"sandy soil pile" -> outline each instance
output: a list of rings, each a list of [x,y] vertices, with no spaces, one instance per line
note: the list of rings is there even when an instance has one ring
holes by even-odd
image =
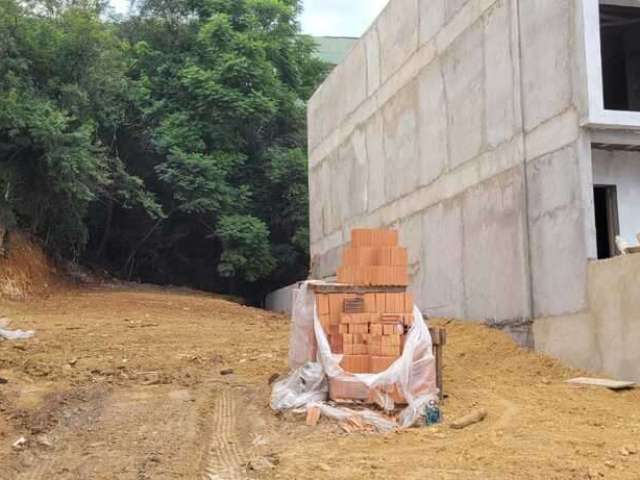
[[[6,257],[0,256],[0,297],[15,299],[24,299],[33,294],[43,295],[50,292],[62,282],[57,274],[56,269],[44,253],[39,245],[22,233],[10,233],[5,244]]]
[[[13,320],[14,327],[37,330],[36,337],[22,343],[0,342],[0,426],[0,479],[60,479],[159,480],[197,478],[334,479],[638,479],[640,466],[640,390],[616,393],[606,390],[565,385],[564,380],[580,373],[553,360],[520,349],[504,334],[474,324],[446,323],[450,339],[445,354],[445,421],[440,426],[384,435],[343,433],[336,424],[322,418],[317,428],[306,427],[303,417],[293,415],[275,416],[268,406],[270,377],[286,370],[289,319],[198,293],[154,288],[122,289],[75,289],[28,302],[0,302],[0,309]],[[488,410],[487,420],[462,430],[451,430],[448,423],[478,406]],[[14,449],[11,445],[22,436],[27,443]]]

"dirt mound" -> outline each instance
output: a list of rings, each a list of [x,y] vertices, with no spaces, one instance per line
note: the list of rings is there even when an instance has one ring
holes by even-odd
[[[54,265],[37,243],[24,234],[15,232],[9,234],[5,244],[5,256],[0,256],[0,296],[16,300],[24,299],[32,295],[37,295],[49,292],[55,287],[61,285],[61,279]]]
[[[0,342],[0,429],[0,480],[45,479],[175,480],[197,478],[273,480],[280,479],[382,480],[390,478],[448,480],[583,480],[587,479],[638,480],[640,469],[640,389],[621,392],[565,384],[566,379],[583,374],[555,360],[520,348],[504,333],[476,324],[430,319],[430,325],[446,325],[449,340],[444,352],[444,382],[447,398],[443,405],[444,424],[385,435],[345,434],[335,422],[322,418],[315,428],[306,427],[304,414],[274,415],[269,406],[269,378],[286,370],[290,321],[285,317],[223,301],[201,292],[128,285],[119,287],[86,287],[47,296],[43,301],[5,302],[2,312],[14,320],[12,327],[36,331],[36,336],[26,342]],[[484,421],[461,430],[448,428],[452,421],[480,407],[489,413]],[[23,435],[28,443],[19,449],[11,446]]]

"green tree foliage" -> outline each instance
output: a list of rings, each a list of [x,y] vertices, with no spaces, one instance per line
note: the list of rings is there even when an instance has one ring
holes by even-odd
[[[225,277],[240,277],[251,281],[255,281],[271,273],[275,266],[275,260],[272,254],[267,225],[262,221],[254,217],[246,215],[231,215],[221,218],[218,227],[218,233],[223,243],[223,252],[218,268],[219,273]]]
[[[90,203],[114,197],[123,202],[139,203],[151,214],[159,214],[160,209],[138,179],[128,174],[113,148],[109,144],[121,124],[126,106],[127,78],[126,45],[99,20],[96,5],[85,4],[70,7],[54,2],[31,2],[29,10],[14,0],[0,0],[0,190],[5,208],[10,209],[22,226],[41,236],[56,254],[77,257],[87,242],[86,218]]]
[[[306,101],[326,72],[326,66],[314,58],[312,40],[299,34],[297,0],[144,0],[136,3],[137,13],[125,19],[105,20],[103,0],[0,0],[0,208],[11,211],[20,225],[41,236],[55,253],[99,263],[120,274],[148,281],[183,284],[212,289],[233,288],[238,293],[257,294],[306,275],[308,256],[306,129]]]

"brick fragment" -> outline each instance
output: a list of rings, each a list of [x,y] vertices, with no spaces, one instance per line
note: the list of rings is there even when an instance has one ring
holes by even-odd
[[[319,408],[317,407],[312,407],[307,410],[307,414],[306,421],[307,426],[314,427],[318,424],[320,418],[321,412]]]

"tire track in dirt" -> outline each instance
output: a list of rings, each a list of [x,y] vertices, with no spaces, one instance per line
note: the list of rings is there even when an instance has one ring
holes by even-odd
[[[41,457],[39,465],[31,469],[27,472],[21,473],[17,478],[17,480],[47,480],[55,478],[54,471],[55,462],[51,459],[42,459]]]
[[[214,411],[212,415],[211,435],[202,480],[241,480],[245,478],[243,469],[245,454],[239,444],[236,430],[237,426],[237,405],[230,389],[224,389],[218,396],[214,404]]]
[[[503,409],[502,413],[496,422],[492,427],[490,433],[491,441],[496,447],[500,447],[501,437],[500,432],[501,432],[511,426],[514,421],[517,417],[520,411],[516,403],[504,397],[495,394],[495,398],[498,403],[502,405]]]

